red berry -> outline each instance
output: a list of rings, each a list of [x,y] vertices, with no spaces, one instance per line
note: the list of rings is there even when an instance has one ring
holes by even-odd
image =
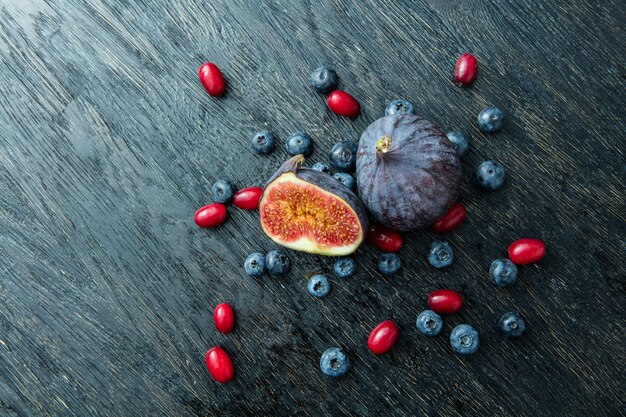
[[[198,73],[200,81],[210,96],[220,96],[224,93],[225,89],[225,82],[222,74],[218,67],[214,63],[207,62],[200,66]]]
[[[449,210],[445,215],[433,224],[432,229],[437,233],[445,233],[453,230],[460,226],[462,222],[466,219],[467,212],[462,203],[456,202]]]
[[[546,245],[542,240],[531,238],[523,238],[512,243],[508,248],[509,259],[514,263],[521,265],[534,263],[542,259],[546,253]]]
[[[399,336],[400,331],[394,322],[390,320],[386,320],[381,323],[372,330],[368,339],[368,348],[375,354],[380,355],[390,350],[396,342]]]
[[[207,351],[205,357],[205,361],[208,369],[214,379],[218,382],[225,383],[234,378],[234,366],[228,354],[223,348],[216,346]]]
[[[222,303],[217,306],[214,311],[214,320],[215,326],[218,331],[222,333],[228,333],[233,330],[235,323],[235,315],[233,310],[231,306],[226,303]]]
[[[258,209],[260,200],[263,193],[263,189],[258,187],[250,187],[239,190],[234,196],[233,199],[233,203],[236,207],[247,210],[254,210]]]
[[[377,225],[369,228],[367,236],[368,241],[378,248],[386,252],[398,252],[402,248],[403,242],[401,235],[395,231],[382,226]]]
[[[457,292],[445,289],[439,289],[441,290],[436,290],[430,293],[428,297],[428,304],[429,308],[439,314],[450,314],[458,312],[461,308],[463,303],[462,296]]]
[[[210,227],[214,227],[222,224],[226,220],[227,214],[227,210],[225,205],[220,203],[211,203],[200,208],[195,212],[194,219],[195,222],[198,226],[207,228]]]
[[[335,113],[341,116],[352,118],[357,116],[360,111],[360,105],[356,99],[352,96],[346,92],[341,90],[336,90],[331,93],[327,99],[327,104],[330,109]]]
[[[478,73],[478,66],[476,58],[472,55],[468,53],[464,53],[464,54],[460,56],[456,63],[454,71],[454,78],[455,82],[463,86],[469,86],[474,83]]]

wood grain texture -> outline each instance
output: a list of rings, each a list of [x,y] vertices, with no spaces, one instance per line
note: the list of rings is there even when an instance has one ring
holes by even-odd
[[[234,1],[0,0],[0,394],[0,416],[418,415],[449,416],[603,416],[624,413],[625,169],[623,147],[626,128],[624,1],[396,1]],[[256,213],[231,209],[228,223],[216,230],[202,230],[193,225],[193,210],[209,201],[209,184],[223,176],[242,186],[262,185],[287,155],[281,147],[268,157],[253,155],[248,142],[255,131],[268,127],[283,141],[292,131],[307,130],[317,142],[312,162],[325,161],[332,144],[341,139],[354,140],[397,96],[413,100],[419,113],[447,130],[458,129],[471,133],[471,148],[464,160],[462,199],[469,211],[468,221],[449,237],[458,259],[449,270],[432,270],[425,257],[434,235],[427,231],[407,234],[400,275],[383,279],[374,268],[378,252],[368,246],[358,250],[358,275],[348,280],[332,279],[333,290],[328,298],[316,301],[305,293],[305,275],[312,271],[331,271],[331,259],[291,253],[293,269],[285,278],[247,278],[240,265],[249,252],[274,248],[260,230]],[[495,288],[486,278],[490,261],[503,255],[512,239],[532,235],[546,240],[550,253],[540,264],[521,268],[519,282],[509,289]],[[352,122],[327,112],[323,97],[311,92],[307,84],[310,70],[322,62],[336,67],[343,87],[360,100],[364,111]],[[428,292],[440,286],[460,290],[467,301],[462,313],[446,319],[443,335],[429,340],[418,336],[413,324]],[[396,320],[403,332],[396,349],[380,358],[369,354],[365,342],[370,329],[387,317]],[[222,387],[211,380],[203,363],[204,352],[216,343],[227,348],[237,367],[236,379]],[[494,193],[480,192],[472,180],[472,170],[482,159],[502,160],[511,175],[505,187]],[[449,329],[463,321],[475,325],[481,334],[481,351],[468,359],[454,355],[448,345]],[[353,367],[342,380],[328,380],[317,370],[321,351],[339,345],[348,352]],[[228,80],[227,96],[214,100],[203,91],[195,75],[200,63],[217,62]],[[480,77],[472,89],[460,89],[450,81],[455,58],[466,50],[479,56]],[[515,308],[525,314],[531,328],[521,340],[507,341],[495,329],[500,314]],[[478,132],[473,119],[486,105],[499,105],[507,115],[506,128],[495,136]],[[238,320],[235,332],[223,336],[214,331],[210,312],[223,301],[233,304]]]

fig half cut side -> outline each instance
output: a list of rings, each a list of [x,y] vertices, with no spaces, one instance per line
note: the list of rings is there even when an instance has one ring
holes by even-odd
[[[266,234],[275,242],[290,249],[329,256],[343,256],[353,253],[363,241],[367,228],[367,215],[364,207],[356,195],[343,184],[328,174],[308,168],[300,167],[305,158],[301,154],[286,161],[270,180],[264,190],[259,206],[261,227]]]

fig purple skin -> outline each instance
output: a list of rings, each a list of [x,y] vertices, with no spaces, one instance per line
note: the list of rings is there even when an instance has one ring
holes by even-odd
[[[429,226],[445,214],[448,209],[458,198],[462,172],[461,161],[457,151],[441,130],[431,122],[419,116],[407,114],[382,117],[372,123],[363,133],[360,139],[357,156],[356,173],[359,194],[362,201],[376,222],[396,230],[407,231]]]

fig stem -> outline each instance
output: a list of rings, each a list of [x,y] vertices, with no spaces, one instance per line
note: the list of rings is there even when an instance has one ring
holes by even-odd
[[[267,183],[266,186],[268,185],[277,178],[281,175],[290,172],[295,172],[298,167],[305,161],[304,155],[300,154],[292,157],[285,161],[281,166],[274,174]]]
[[[386,135],[380,138],[376,143],[376,148],[377,152],[384,154],[386,154],[390,149],[392,143],[392,139],[390,136]]]
[[[294,156],[292,159],[295,166],[299,166],[303,164],[305,160],[305,158],[303,154],[301,154]]]

